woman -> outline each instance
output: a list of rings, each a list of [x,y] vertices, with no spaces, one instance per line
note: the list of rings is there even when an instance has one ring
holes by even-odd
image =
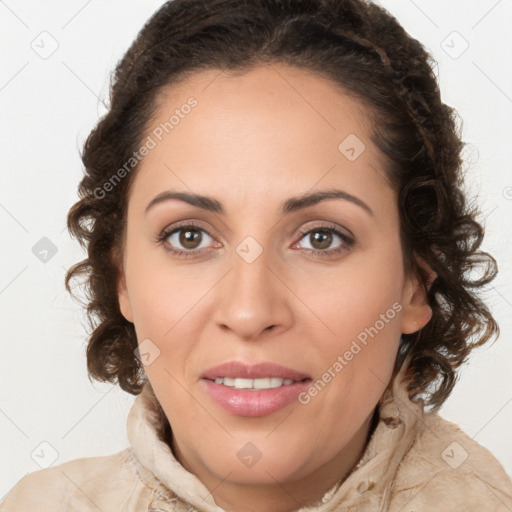
[[[68,228],[88,250],[88,258],[70,269],[65,283],[85,275],[90,299],[87,309],[94,324],[87,351],[89,375],[99,380],[115,382],[137,397],[126,424],[131,447],[111,456],[79,459],[28,475],[17,484],[0,509],[6,512],[32,507],[38,510],[214,511],[455,510],[512,510],[512,483],[495,457],[436,412],[452,391],[457,371],[473,348],[489,341],[499,331],[494,318],[476,293],[496,275],[495,260],[479,249],[484,233],[462,191],[460,139],[453,110],[442,102],[428,53],[384,9],[362,0],[176,0],[166,3],[146,24],[114,72],[109,111],[88,137],[83,152],[85,171],[78,200],[69,213]]]

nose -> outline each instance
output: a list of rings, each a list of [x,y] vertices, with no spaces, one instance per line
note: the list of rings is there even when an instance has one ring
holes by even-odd
[[[249,263],[237,254],[233,255],[233,267],[217,288],[216,306],[214,316],[214,322],[222,330],[229,331],[235,336],[244,341],[253,341],[260,340],[271,332],[275,335],[284,332],[292,325],[293,315],[290,302],[290,291],[283,283],[283,279],[279,274],[278,267],[272,266],[264,251],[256,260]]]

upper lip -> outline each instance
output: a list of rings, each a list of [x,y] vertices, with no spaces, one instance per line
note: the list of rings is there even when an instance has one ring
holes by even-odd
[[[266,362],[255,364],[250,364],[238,361],[229,361],[210,368],[201,375],[201,378],[213,380],[217,378],[221,378],[225,377],[232,378],[240,378],[253,379],[269,377],[288,379],[298,381],[311,378],[307,375],[297,370],[274,363]]]

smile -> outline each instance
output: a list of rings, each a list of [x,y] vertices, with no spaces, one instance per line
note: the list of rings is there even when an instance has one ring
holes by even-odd
[[[214,382],[220,384],[237,389],[253,389],[257,390],[278,388],[278,387],[290,385],[297,381],[275,377],[268,377],[252,379],[242,378],[235,378],[226,377],[222,378],[216,378]]]

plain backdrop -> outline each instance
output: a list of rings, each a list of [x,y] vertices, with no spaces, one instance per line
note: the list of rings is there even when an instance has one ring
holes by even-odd
[[[125,420],[134,397],[109,384],[91,384],[87,377],[85,357],[86,325],[80,306],[69,297],[64,287],[64,270],[84,257],[76,242],[70,238],[65,227],[67,210],[77,199],[77,186],[83,172],[78,152],[86,136],[106,108],[110,73],[148,17],[164,2],[158,0],[71,0],[65,1],[0,0],[1,65],[0,70],[1,147],[0,228],[0,305],[1,339],[0,376],[0,499],[28,472],[76,458],[116,453],[127,446]],[[501,336],[496,343],[475,351],[440,414],[458,425],[478,442],[489,449],[512,476],[512,227],[512,30],[512,0],[384,0],[380,2],[434,55],[444,102],[456,108],[463,121],[463,139],[469,144],[465,152],[469,192],[478,196],[486,231],[485,248],[498,260],[500,275],[484,294],[501,327]]]

